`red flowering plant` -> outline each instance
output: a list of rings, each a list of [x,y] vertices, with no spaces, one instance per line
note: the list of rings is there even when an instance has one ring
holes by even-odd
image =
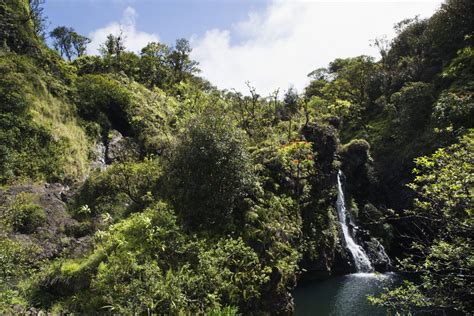
[[[285,173],[288,180],[293,183],[296,196],[301,197],[309,191],[308,178],[315,174],[314,161],[313,162],[314,155],[311,143],[307,141],[301,141],[297,140],[281,146],[278,151],[278,154],[282,164]]]

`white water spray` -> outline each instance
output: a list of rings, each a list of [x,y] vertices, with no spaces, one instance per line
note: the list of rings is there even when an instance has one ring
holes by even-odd
[[[351,222],[347,215],[342,182],[343,173],[339,170],[337,177],[338,192],[337,203],[337,208],[339,220],[347,248],[350,252],[354,260],[357,272],[373,272],[374,270],[370,261],[363,248],[359,245],[356,242],[353,238],[347,224]]]

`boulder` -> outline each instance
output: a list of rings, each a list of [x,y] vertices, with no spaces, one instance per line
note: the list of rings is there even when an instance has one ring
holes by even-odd
[[[107,149],[105,145],[102,141],[100,141],[95,145],[94,152],[94,156],[92,160],[90,165],[92,170],[94,170],[98,169],[101,171],[105,170],[106,166],[106,149]]]
[[[375,270],[379,272],[388,272],[391,268],[391,261],[386,253],[384,248],[380,242],[376,238],[371,238],[370,240],[364,243],[364,248]]]
[[[110,133],[106,153],[106,162],[109,164],[118,161],[118,162],[122,161],[138,159],[139,157],[139,147],[137,143],[133,139],[129,137],[125,137],[119,132],[113,129]]]

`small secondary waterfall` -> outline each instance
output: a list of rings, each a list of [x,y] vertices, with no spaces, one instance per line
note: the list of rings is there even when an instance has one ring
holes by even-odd
[[[343,173],[339,170],[337,177],[338,194],[337,201],[337,209],[339,220],[347,248],[350,252],[354,260],[357,272],[370,272],[375,271],[367,255],[364,250],[361,246],[357,244],[349,230],[348,223],[352,225],[350,217],[347,214],[342,181]]]

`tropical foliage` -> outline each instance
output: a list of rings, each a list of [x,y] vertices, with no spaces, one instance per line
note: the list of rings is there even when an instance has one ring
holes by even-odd
[[[84,54],[89,40],[65,25],[52,30],[53,49],[46,46],[41,1],[12,0],[0,3],[0,314],[27,313],[31,308],[52,313],[180,314],[191,313],[217,315],[291,313],[293,309],[291,294],[298,278],[324,277],[348,271],[335,212],[335,180],[339,168],[347,175],[347,204],[368,238],[377,238],[398,263],[395,269],[410,274],[411,281],[370,300],[399,312],[450,310],[472,313],[473,229],[473,177],[474,9],[472,0],[449,0],[429,19],[406,19],[395,26],[397,35],[391,42],[375,41],[382,58],[363,56],[335,59],[327,67],[311,71],[309,84],[301,94],[293,88],[263,97],[248,83],[249,93],[219,90],[199,76],[199,65],[190,58],[191,46],[187,40],[179,38],[173,46],[150,42],[137,54],[126,50],[121,34],[109,34],[97,57]]]

